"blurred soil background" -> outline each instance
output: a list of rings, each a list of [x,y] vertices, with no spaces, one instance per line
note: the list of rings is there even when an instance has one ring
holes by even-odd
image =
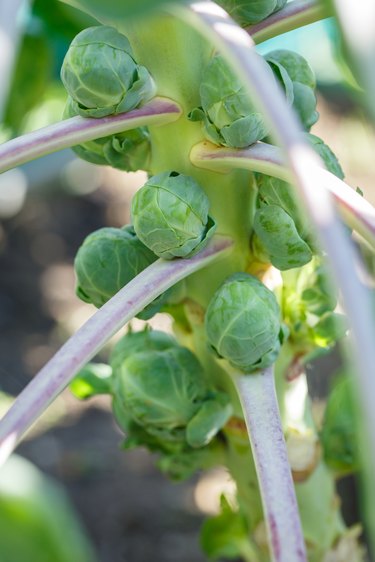
[[[79,301],[74,292],[73,260],[79,245],[90,232],[104,226],[121,226],[129,220],[129,201],[136,188],[144,182],[144,174],[122,174],[110,169],[96,167],[74,159],[69,150],[0,176],[0,390],[9,396],[0,400],[0,412],[6,410],[11,396],[16,396],[69,336],[94,312],[94,308]],[[100,562],[173,562],[200,562],[206,559],[199,549],[199,528],[205,514],[215,512],[217,489],[230,485],[228,477],[219,471],[207,477],[202,474],[184,484],[172,484],[154,468],[154,458],[143,450],[121,452],[122,437],[112,418],[107,398],[97,398],[81,404],[66,391],[36,425],[18,451],[46,473],[56,478],[63,484],[97,551]],[[375,159],[375,135],[365,118],[354,111],[350,97],[343,88],[325,84],[319,95],[320,122],[311,130],[327,142],[339,157],[349,184],[362,190],[367,198],[374,203]],[[334,371],[339,361],[336,353],[309,369],[309,384],[314,397],[323,399],[329,386],[328,372]],[[353,479],[339,484],[344,491],[343,500],[348,521],[353,522],[357,519]],[[169,318],[158,314],[152,324],[170,329]],[[101,354],[104,360],[109,352],[106,348]],[[140,328],[140,320],[134,326]]]

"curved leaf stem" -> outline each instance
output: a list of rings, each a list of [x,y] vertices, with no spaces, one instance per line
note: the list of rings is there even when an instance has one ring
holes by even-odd
[[[273,367],[269,367],[263,371],[249,375],[237,374],[232,375],[242,406],[256,468],[262,500],[266,525],[270,541],[273,562],[307,562],[302,528],[299,517],[296,496],[281,423],[274,383]]]
[[[42,156],[88,141],[133,129],[137,127],[150,125],[162,125],[177,120],[181,114],[181,109],[177,103],[167,98],[157,97],[141,107],[128,112],[96,119],[77,116],[43,128],[16,138],[0,145],[0,173]]]
[[[293,181],[291,174],[285,165],[282,153],[278,147],[266,143],[260,142],[243,149],[237,149],[217,146],[205,141],[194,146],[190,154],[190,158],[195,166],[216,171],[227,172],[234,168],[240,168],[262,173],[275,177],[288,182]],[[357,232],[375,249],[375,208],[351,187],[333,174],[321,167],[317,167],[315,171],[317,180],[331,193],[337,204],[341,215],[347,224]]]
[[[287,3],[285,7],[262,21],[246,28],[246,30],[251,36],[255,43],[259,43],[267,40],[279,35],[329,17],[333,15],[333,11],[329,7],[328,2],[322,2],[314,0],[294,0],[291,2]]]
[[[375,380],[373,373],[375,362],[375,326],[372,295],[368,287],[364,285],[359,276],[359,257],[346,231],[336,215],[331,196],[322,184],[316,172],[318,166],[324,166],[305,139],[296,116],[287,104],[282,91],[271,77],[266,63],[263,58],[256,53],[253,42],[247,32],[239,27],[222,8],[208,0],[200,2],[191,2],[186,6],[174,6],[173,14],[187,21],[214,43],[241,80],[255,106],[262,112],[283,152],[295,186],[304,202],[315,227],[317,237],[328,256],[328,263],[335,282],[341,290],[343,305],[347,314],[354,345],[351,350],[351,358],[360,380],[360,390],[369,444],[369,456],[374,472],[375,466]]]
[[[159,259],[138,275],[105,304],[71,337],[23,390],[0,422],[0,465],[5,461],[25,432],[69,383],[79,369],[91,359],[116,332],[159,295],[182,279],[212,262],[220,257],[232,247],[231,239],[217,236],[198,254],[189,259],[178,259],[167,261]]]

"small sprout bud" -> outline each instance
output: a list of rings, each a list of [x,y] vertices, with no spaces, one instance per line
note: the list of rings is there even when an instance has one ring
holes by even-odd
[[[192,121],[203,121],[204,129],[206,137],[215,144],[239,148],[248,146],[265,137],[268,133],[268,128],[264,123],[262,115],[256,110],[251,102],[246,91],[241,82],[221,56],[216,55],[211,60],[203,73],[203,79],[200,88],[201,107],[193,109],[189,116]]]
[[[274,362],[279,352],[283,337],[279,306],[273,293],[255,277],[244,273],[240,273],[229,277],[214,295],[208,307],[206,315],[206,330],[208,339],[218,356],[228,360],[235,367],[246,373],[251,373],[265,368]]]
[[[151,330],[147,328],[145,330],[136,332],[130,331],[117,342],[112,351],[110,358],[110,364],[114,372],[121,366],[122,362],[132,355],[145,351],[161,351],[177,345],[176,340],[170,335],[164,332],[156,330]]]
[[[147,127],[140,127],[135,129],[109,136],[86,142],[82,144],[72,147],[72,149],[79,158],[94,164],[108,166],[125,171],[130,171],[147,170],[149,164],[150,154],[150,136]],[[68,118],[76,116],[77,112],[71,98],[68,98],[63,117]]]
[[[297,113],[304,128],[309,131],[312,126],[318,119],[319,115],[316,109],[316,99],[314,91],[316,86],[315,76],[307,61],[302,56],[295,52],[283,49],[268,52],[265,58],[273,70],[275,76],[279,81],[286,93],[289,102],[291,98],[290,87],[290,80],[292,82],[293,94],[293,107]],[[285,76],[285,71],[289,77],[289,81]]]
[[[260,22],[273,13],[283,8],[287,0],[218,0],[218,4],[222,6],[240,25],[245,26]]]
[[[193,178],[176,172],[165,172],[149,179],[146,183],[135,195],[132,202],[132,218],[135,231],[139,239],[158,256],[167,259],[171,259],[175,257],[189,257],[201,250],[213,234],[216,226],[214,222],[208,214],[209,206],[209,201],[204,191]]]
[[[210,390],[207,385],[204,372],[196,357],[187,349],[181,346],[170,336],[162,332],[146,330],[142,332],[130,332],[119,341],[111,354],[111,365],[113,372],[114,405],[116,416],[121,426],[125,429],[133,424],[162,443],[178,443],[190,447],[198,448],[207,445],[224,425],[232,414],[229,398],[226,394]],[[133,427],[133,434],[140,432]]]
[[[257,210],[254,217],[254,230],[269,255],[269,259],[274,266],[280,270],[285,270],[302,266],[309,262],[312,258],[312,252],[309,246],[299,235],[292,217],[280,207],[275,205],[268,205]]]
[[[176,345],[166,349],[145,351],[133,354],[123,361],[116,373],[115,384],[117,398],[121,400],[124,410],[138,424],[151,434],[167,441],[186,441],[186,428],[190,421],[198,412],[202,403],[206,397],[207,391],[203,370],[197,359],[188,349]]]
[[[124,286],[143,270],[154,262],[157,258],[137,237],[132,226],[120,228],[105,227],[94,232],[85,239],[76,256],[74,265],[77,279],[76,293],[81,300],[93,304],[99,308],[111,298]],[[138,316],[144,319],[148,319],[159,311],[166,298],[166,292],[147,306]]]
[[[72,104],[76,112],[83,117],[103,117],[107,115],[126,112],[151,99],[155,94],[155,84],[146,68],[135,62],[129,40],[114,28],[107,26],[99,26],[85,29],[74,38],[65,57],[61,71],[61,79],[72,100]]]

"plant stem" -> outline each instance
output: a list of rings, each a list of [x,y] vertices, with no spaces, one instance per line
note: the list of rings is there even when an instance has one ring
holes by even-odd
[[[232,246],[231,240],[223,237],[215,237],[208,246],[195,256],[189,259],[179,259],[167,261],[159,259],[134,278],[92,316],[62,347],[34,378],[18,397],[0,423],[0,465],[6,460],[24,433],[68,384],[80,368],[86,364],[116,332],[157,297],[179,281],[225,254]]]
[[[251,36],[255,43],[259,43],[265,41],[283,33],[290,31],[329,17],[333,15],[333,11],[329,7],[327,3],[315,0],[294,0],[291,2],[287,3],[285,7],[262,21],[246,28],[246,30]]]
[[[307,560],[301,524],[299,518],[297,502],[290,467],[288,462],[287,453],[278,407],[274,384],[273,366],[260,372],[250,375],[234,374],[234,379],[243,409],[259,482],[266,524],[270,540],[273,562],[306,562]]]
[[[304,137],[296,116],[288,105],[282,91],[269,74],[269,70],[264,59],[255,52],[253,42],[248,34],[231,20],[227,13],[210,0],[200,2],[192,2],[187,6],[176,6],[169,8],[178,17],[182,18],[211,39],[241,80],[254,104],[264,115],[283,151],[295,185],[304,201],[316,230],[317,237],[329,258],[328,264],[335,282],[341,290],[344,306],[352,332],[353,344],[351,354],[356,373],[360,379],[360,390],[367,430],[367,437],[370,444],[369,453],[369,461],[375,471],[375,380],[373,376],[373,367],[375,363],[375,327],[372,296],[369,289],[363,284],[358,275],[359,257],[347,233],[336,215],[331,197],[316,175],[316,167],[323,164]]]
[[[181,113],[179,105],[171,99],[157,97],[141,107],[125,113],[96,119],[77,116],[21,136],[0,145],[0,173],[42,156],[88,141],[147,125],[160,125],[177,120]]]
[[[192,162],[196,166],[215,171],[226,172],[234,168],[240,168],[262,173],[290,182],[293,178],[285,165],[282,153],[278,147],[266,143],[260,142],[243,149],[237,149],[217,146],[207,142],[203,142],[194,146],[190,155]],[[375,211],[374,207],[346,183],[330,172],[318,166],[315,170],[316,180],[322,184],[332,195],[337,203],[341,215],[347,224],[356,231],[375,249]]]

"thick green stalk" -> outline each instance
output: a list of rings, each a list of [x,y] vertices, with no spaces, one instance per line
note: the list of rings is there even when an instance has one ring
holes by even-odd
[[[217,223],[217,233],[229,235],[235,242],[232,254],[213,267],[208,268],[203,274],[192,276],[187,282],[188,297],[205,307],[213,293],[225,277],[236,271],[245,270],[250,257],[248,240],[251,232],[255,191],[249,188],[253,181],[251,172],[243,170],[235,170],[227,174],[200,169],[190,161],[190,151],[195,144],[203,140],[201,125],[188,120],[187,114],[199,104],[199,86],[202,76],[202,71],[212,52],[212,46],[193,29],[184,23],[169,15],[155,17],[144,22],[140,21],[119,26],[119,30],[128,36],[138,61],[149,69],[157,85],[158,95],[162,96],[166,94],[176,101],[182,109],[182,114],[176,122],[159,127],[150,127],[152,154],[150,169],[152,175],[167,170],[173,170],[193,176],[205,190],[210,200],[210,212]]]

